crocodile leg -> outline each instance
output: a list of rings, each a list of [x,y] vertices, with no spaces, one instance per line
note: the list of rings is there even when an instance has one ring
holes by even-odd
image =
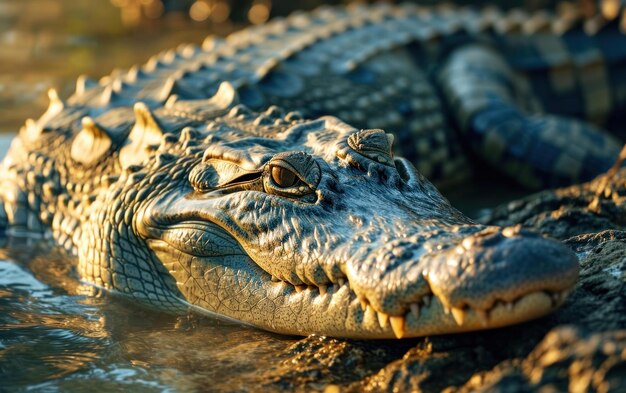
[[[504,56],[484,45],[472,45],[458,48],[448,58],[439,75],[441,86],[456,119],[458,127],[474,153],[527,187],[538,187],[585,181],[610,168],[618,156],[621,144],[616,138],[588,122],[571,117],[544,113],[542,103],[535,97],[528,80],[510,66]]]

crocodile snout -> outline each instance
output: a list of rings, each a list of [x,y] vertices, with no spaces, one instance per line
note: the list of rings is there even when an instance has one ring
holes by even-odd
[[[539,317],[548,313],[561,304],[577,280],[579,268],[575,254],[561,243],[515,227],[503,228],[489,227],[473,234],[443,240],[439,243],[409,238],[384,245],[359,263],[348,264],[348,277],[357,297],[378,313],[400,321],[402,326],[393,330],[396,336],[413,335],[413,331],[430,334],[444,332],[463,331],[503,326]]]
[[[508,228],[502,229],[489,228],[484,231],[464,238],[457,246],[427,257],[425,276],[433,292],[448,309],[472,309],[487,312],[500,302],[511,308],[514,303],[533,293],[544,293],[551,296],[556,306],[563,301],[566,293],[573,287],[578,277],[579,266],[576,256],[569,248],[558,242],[518,228]]]

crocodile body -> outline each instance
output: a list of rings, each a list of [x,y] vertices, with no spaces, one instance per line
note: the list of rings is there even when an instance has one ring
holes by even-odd
[[[537,188],[587,181],[611,167],[622,144],[597,127],[604,127],[622,135],[626,105],[626,45],[617,20],[603,26],[592,36],[575,10],[554,18],[542,12],[527,15],[518,10],[506,12],[448,8],[424,8],[407,5],[396,7],[322,8],[310,14],[299,14],[236,33],[224,40],[210,37],[201,49],[189,45],[154,57],[143,67],[114,73],[97,84],[83,78],[69,104],[88,107],[91,117],[114,107],[131,105],[138,100],[155,109],[175,94],[182,99],[206,98],[214,94],[221,82],[228,81],[237,89],[241,103],[254,110],[263,110],[272,105],[300,112],[309,119],[331,114],[358,128],[381,128],[395,134],[398,153],[413,162],[422,174],[442,187],[469,179],[474,161],[485,162],[526,186]]]
[[[584,179],[608,168],[619,151],[616,140],[589,122],[609,125],[619,122],[624,99],[619,90],[625,52],[598,58],[602,40],[623,40],[616,27],[608,23],[582,53],[552,49],[553,56],[539,57],[535,49],[564,48],[570,39],[585,40],[575,27],[561,38],[544,32],[545,23],[535,22],[533,34],[499,34],[497,20],[470,10],[425,10],[408,6],[352,8],[322,9],[246,30],[224,40],[210,39],[200,48],[188,45],[152,58],[145,66],[115,73],[96,84],[80,77],[76,93],[63,103],[52,92],[50,109],[37,121],[28,121],[13,143],[0,171],[0,222],[10,235],[25,232],[47,235],[78,256],[78,272],[85,280],[163,309],[178,311],[189,307],[280,333],[370,338],[402,337],[459,332],[508,325],[544,315],[560,305],[576,281],[578,267],[575,255],[559,243],[522,230],[478,225],[457,211],[408,160],[392,156],[393,137],[378,128],[393,130],[401,153],[411,158],[420,170],[441,180],[464,178],[469,167],[463,152],[471,151],[532,186]],[[586,108],[578,120],[565,115],[577,105]],[[562,94],[573,98],[565,104],[554,103]]]

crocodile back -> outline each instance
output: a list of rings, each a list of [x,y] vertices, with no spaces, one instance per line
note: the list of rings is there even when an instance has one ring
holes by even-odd
[[[311,13],[296,13],[285,19],[279,19],[262,26],[248,28],[225,39],[210,38],[200,47],[185,45],[153,57],[143,66],[115,72],[96,83],[84,78],[79,79],[76,93],[67,103],[85,116],[97,117],[116,107],[129,107],[141,101],[151,109],[162,107],[170,99],[204,99],[213,96],[221,82],[228,81],[235,87],[240,102],[255,110],[262,110],[273,104],[302,112],[304,116],[334,115],[359,128],[382,128],[396,134],[396,152],[410,159],[423,174],[440,185],[443,179],[453,182],[467,178],[470,170],[464,149],[448,117],[431,72],[443,63],[442,57],[455,48],[469,42],[486,42],[500,46],[519,70],[532,74],[531,80],[539,87],[550,86],[541,80],[559,73],[561,63],[544,54],[550,51],[550,41],[574,46],[579,29],[560,37],[534,30],[528,26],[535,18],[526,14],[527,22],[514,13],[502,14],[465,8],[423,8],[412,5],[393,6],[381,5],[365,7],[323,7]],[[582,78],[571,83],[572,88],[539,93],[546,109],[559,112],[583,110],[590,118],[613,120],[614,106],[595,100],[596,96],[610,94],[606,85]],[[608,34],[609,29],[603,29],[592,41],[604,64],[615,64],[609,75],[615,79],[623,79],[617,68],[621,55],[614,60],[606,56],[609,41],[624,39]],[[578,64],[587,57],[570,55],[564,61],[587,76],[585,65]],[[520,34],[511,31],[510,24],[520,28]],[[577,105],[565,105],[568,100],[578,100]],[[562,78],[558,76],[554,83],[558,88]],[[523,68],[536,63],[535,70]],[[521,43],[524,51],[513,49]],[[510,23],[503,28],[501,21]],[[620,100],[608,99],[612,104]]]

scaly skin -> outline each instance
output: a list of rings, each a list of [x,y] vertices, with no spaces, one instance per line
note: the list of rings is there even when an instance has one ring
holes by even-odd
[[[562,303],[577,279],[578,267],[575,255],[560,243],[517,229],[479,226],[453,208],[407,159],[392,157],[392,137],[380,129],[359,130],[329,115],[309,120],[275,107],[256,113],[238,103],[251,101],[251,86],[258,86],[272,100],[285,92],[275,86],[277,71],[314,45],[287,34],[301,25],[323,44],[325,32],[335,39],[354,31],[344,25],[360,18],[371,26],[398,18],[417,18],[409,8],[371,8],[371,12],[338,10],[290,18],[291,30],[279,23],[232,38],[219,48],[202,51],[186,48],[152,61],[145,69],[133,68],[126,77],[106,79],[92,88],[81,78],[77,93],[64,104],[52,92],[50,109],[37,121],[29,121],[14,141],[0,171],[0,222],[11,235],[27,231],[52,236],[58,243],[77,254],[79,275],[96,285],[122,293],[159,308],[177,311],[189,307],[280,333],[365,338],[407,337],[467,331],[509,325],[544,315]],[[471,106],[457,84],[445,86],[461,114],[488,112],[492,107]],[[415,74],[425,95],[415,102],[430,102],[430,115],[443,115],[434,91],[424,75]],[[215,95],[202,99],[200,87],[210,71],[221,84]],[[494,51],[472,43],[459,49],[470,51],[469,60],[493,55]],[[460,68],[452,56],[440,75],[454,75]],[[275,32],[287,36],[277,49],[270,36]],[[348,81],[356,75],[326,76],[329,81]],[[237,68],[220,63],[225,55],[237,61]],[[314,91],[303,87],[291,100]],[[246,52],[269,53],[269,57],[246,56]],[[485,96],[498,86],[486,82]],[[182,81],[191,78],[197,82],[184,88]],[[390,59],[402,57],[391,47]],[[499,73],[507,66],[492,63]],[[237,73],[249,81],[232,80]],[[259,43],[247,47],[255,36]]]
[[[208,38],[201,48],[187,46],[155,56],[144,66],[116,72],[97,83],[81,78],[69,105],[83,108],[83,114],[95,117],[112,108],[143,102],[151,108],[159,108],[172,95],[186,100],[212,97],[220,83],[228,80],[237,90],[242,104],[261,112],[271,105],[301,112],[307,119],[331,114],[358,128],[387,130],[395,135],[399,154],[413,162],[421,173],[442,187],[467,180],[476,157],[526,186],[540,188],[589,180],[608,169],[617,157],[621,144],[597,126],[604,127],[623,135],[626,109],[626,38],[620,33],[618,21],[607,24],[592,36],[588,36],[576,15],[548,16],[545,12],[529,16],[518,10],[507,13],[490,10],[418,8],[409,4],[395,7],[380,5],[360,8],[321,8],[309,14],[297,14],[236,33],[226,39]]]

